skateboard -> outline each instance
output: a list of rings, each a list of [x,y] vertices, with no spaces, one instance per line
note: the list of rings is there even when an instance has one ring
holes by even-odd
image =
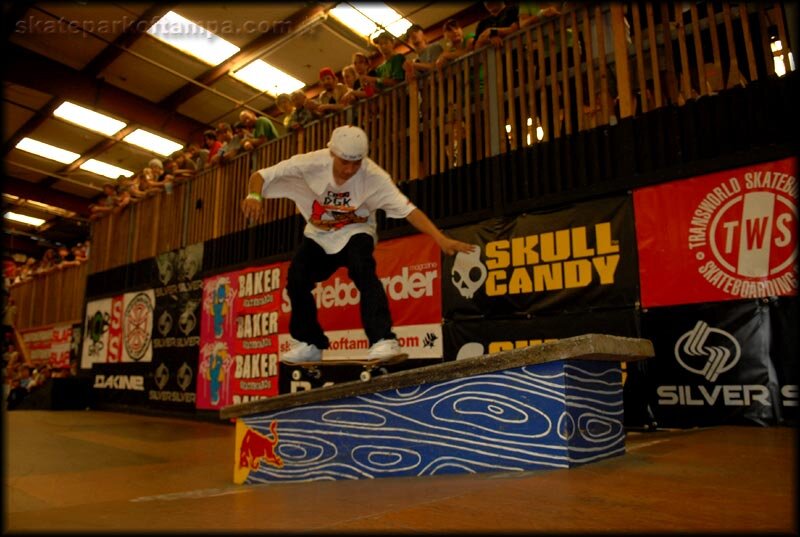
[[[307,374],[312,378],[319,379],[322,374],[321,369],[327,366],[360,365],[363,369],[359,376],[362,381],[369,381],[373,375],[373,370],[377,369],[379,374],[385,374],[389,372],[384,366],[400,363],[410,356],[406,353],[400,353],[388,359],[370,359],[366,358],[356,359],[333,359],[292,364],[287,363],[287,365],[298,368],[292,371],[292,378],[299,381],[302,377],[301,368],[306,370]]]

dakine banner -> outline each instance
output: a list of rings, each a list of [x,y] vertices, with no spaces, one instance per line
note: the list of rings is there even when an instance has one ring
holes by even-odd
[[[778,379],[770,357],[770,307],[761,301],[751,300],[651,309],[642,313],[643,337],[652,341],[657,356],[648,363],[646,378],[638,379],[649,387],[650,406],[658,424],[663,427],[687,427],[729,424],[749,424],[770,425],[778,423],[781,407],[791,402],[781,392]]]
[[[492,219],[477,225],[448,230],[452,237],[480,246],[478,251],[443,257],[443,312],[445,318],[502,318],[525,317],[530,314],[585,311],[595,308],[633,307],[638,299],[638,274],[632,201],[627,197],[615,197],[577,204],[561,210],[522,215],[513,219]]]
[[[788,158],[640,189],[634,192],[641,286],[642,306],[648,307],[724,301],[797,294],[797,158]]]
[[[91,366],[91,373],[93,393],[93,401],[100,406],[107,404],[113,404],[139,406],[143,407],[148,405],[147,392],[147,378],[152,375],[152,363],[96,363]]]
[[[615,335],[626,337],[639,337],[639,312],[632,308],[575,313],[549,316],[545,315],[533,316],[529,319],[499,320],[448,320],[444,325],[445,360],[463,359],[503,351],[517,349],[590,333]]]

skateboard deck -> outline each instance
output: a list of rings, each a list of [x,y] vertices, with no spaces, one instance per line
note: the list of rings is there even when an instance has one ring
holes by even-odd
[[[357,365],[362,366],[363,370],[359,377],[364,381],[370,380],[374,369],[382,369],[384,366],[396,364],[406,360],[410,356],[406,353],[400,353],[387,359],[371,359],[367,358],[357,359],[331,359],[312,362],[292,363],[286,363],[292,367],[298,367],[306,370],[309,375],[316,379],[321,377],[321,369],[328,366],[336,366]],[[300,380],[300,370],[296,369],[291,376],[296,380]]]

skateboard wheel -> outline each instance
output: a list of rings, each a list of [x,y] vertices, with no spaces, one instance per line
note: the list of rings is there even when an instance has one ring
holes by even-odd
[[[315,370],[310,370],[309,374],[313,379],[318,380],[321,376],[321,371],[318,369],[313,369]]]
[[[384,367],[381,367],[377,369],[378,374],[382,375],[386,375],[389,373],[388,369]]]
[[[372,377],[371,372],[367,371],[362,371],[360,374],[360,379],[365,382],[369,381]]]
[[[293,380],[297,381],[301,380],[302,376],[301,371],[298,369],[296,369],[292,371],[291,375]]]

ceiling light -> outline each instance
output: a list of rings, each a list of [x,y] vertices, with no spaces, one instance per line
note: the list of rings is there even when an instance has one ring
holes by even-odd
[[[147,33],[184,52],[210,65],[217,65],[240,50],[238,47],[214,34],[172,11],[171,10],[148,29]]]
[[[134,172],[93,159],[89,159],[79,167],[82,169],[112,179],[116,179],[121,175],[127,177],[134,175]]]
[[[65,164],[69,164],[75,161],[80,155],[48,144],[31,139],[26,137],[21,140],[15,147],[24,151]]]
[[[141,129],[137,129],[130,134],[123,138],[123,141],[151,151],[163,156],[168,156],[183,147],[182,145],[163,137]]]
[[[261,60],[255,60],[237,71],[231,73],[231,76],[261,91],[266,92],[274,96],[284,93],[288,94],[305,86],[303,82],[291,76]]]
[[[32,217],[25,215],[20,214],[9,211],[4,214],[4,216],[6,219],[38,227],[45,223],[44,219]]]
[[[400,15],[397,11],[382,3],[354,4],[342,3],[331,10],[329,14],[351,29],[360,36],[373,38],[385,30],[389,32],[396,37],[403,35],[412,23]]]
[[[54,116],[58,117],[87,129],[109,136],[113,135],[126,126],[126,123],[75,104],[68,101],[66,101],[53,111]]]

